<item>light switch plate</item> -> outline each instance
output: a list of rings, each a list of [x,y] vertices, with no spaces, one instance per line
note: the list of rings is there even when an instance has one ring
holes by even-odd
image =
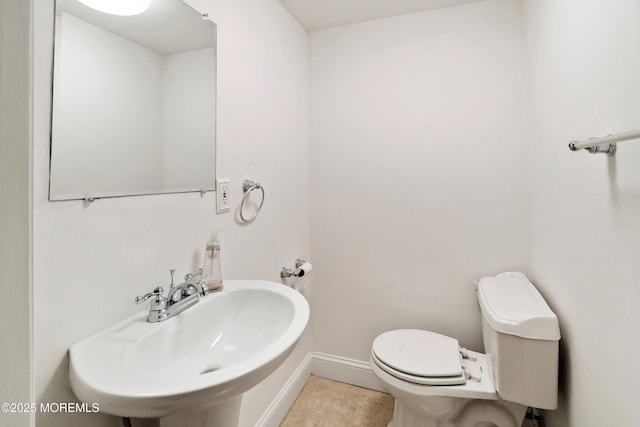
[[[216,213],[219,214],[223,213],[230,212],[231,208],[230,201],[230,179],[216,179]]]

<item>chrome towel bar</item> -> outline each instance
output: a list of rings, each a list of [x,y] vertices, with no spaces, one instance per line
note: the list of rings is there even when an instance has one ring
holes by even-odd
[[[619,142],[636,139],[640,139],[640,130],[631,131],[617,134],[612,134],[602,137],[595,137],[580,141],[570,141],[569,146],[570,150],[577,151],[581,149],[586,149],[593,154],[598,153],[604,153],[613,156],[617,150],[617,142]]]

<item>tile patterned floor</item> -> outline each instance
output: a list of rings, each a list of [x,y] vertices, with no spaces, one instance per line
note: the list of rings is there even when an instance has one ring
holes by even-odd
[[[386,427],[393,417],[393,398],[387,394],[362,388],[312,375],[288,412],[280,427]]]

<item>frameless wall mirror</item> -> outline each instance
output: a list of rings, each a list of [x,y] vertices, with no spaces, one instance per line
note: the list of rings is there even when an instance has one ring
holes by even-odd
[[[211,190],[215,188],[216,61],[216,25],[181,0],[142,0],[144,11],[105,13],[93,8],[97,4],[132,4],[140,1],[86,0],[56,0],[55,35],[51,132],[50,200],[63,200]]]

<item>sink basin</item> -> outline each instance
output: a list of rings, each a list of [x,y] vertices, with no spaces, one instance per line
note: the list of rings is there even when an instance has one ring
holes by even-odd
[[[291,351],[305,329],[309,318],[309,306],[301,294],[279,283],[253,280],[225,280],[223,291],[202,297],[199,303],[167,321],[149,324],[146,320],[147,312],[142,312],[71,346],[69,353],[69,372],[72,390],[80,401],[99,404],[101,412],[124,417],[143,418],[162,418],[178,413],[195,413],[209,410],[224,402],[237,397],[260,382],[277,368]]]

